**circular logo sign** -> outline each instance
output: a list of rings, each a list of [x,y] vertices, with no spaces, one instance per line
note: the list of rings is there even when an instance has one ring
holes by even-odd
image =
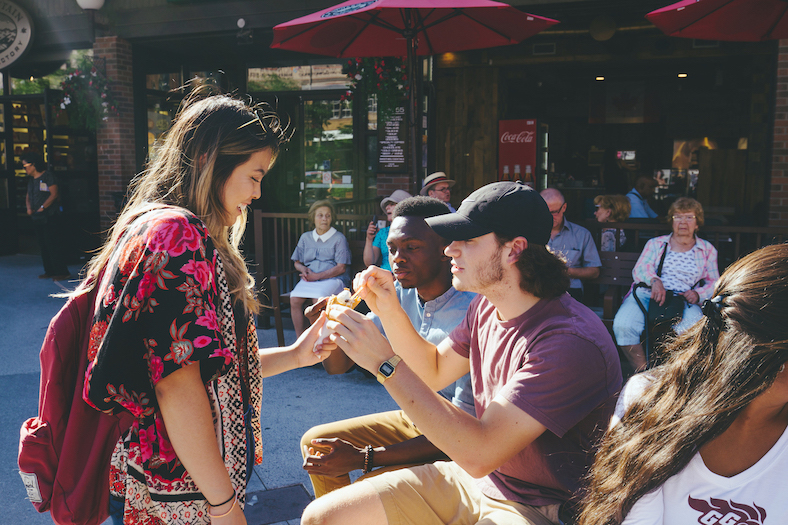
[[[325,18],[346,15],[353,12],[363,9],[377,2],[377,0],[369,0],[371,1],[366,1],[348,5],[334,9],[321,15],[321,18]]]
[[[32,40],[33,27],[32,20],[26,11],[13,2],[5,0],[0,0],[0,70],[9,66],[21,57],[31,44]]]

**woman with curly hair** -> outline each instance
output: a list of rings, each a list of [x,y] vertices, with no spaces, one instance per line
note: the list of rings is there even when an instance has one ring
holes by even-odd
[[[225,95],[187,100],[148,168],[132,182],[129,200],[109,234],[107,242],[89,266],[84,284],[76,294],[98,287],[84,390],[84,400],[97,409],[111,413],[128,410],[136,420],[115,446],[110,469],[110,516],[115,524],[245,524],[243,507],[246,485],[254,465],[262,460],[259,419],[263,378],[289,369],[318,363],[323,355],[312,353],[321,321],[290,347],[259,350],[253,316],[258,310],[253,281],[238,247],[245,228],[248,206],[261,195],[261,181],[270,169],[288,133],[275,112],[266,107],[254,107]]]
[[[702,319],[668,346],[668,362],[642,375],[636,376],[626,385],[619,400],[618,416],[603,440],[590,474],[590,480],[578,525],[736,524],[761,525],[788,523],[788,491],[785,487],[785,473],[788,468],[788,376],[785,369],[788,347],[788,244],[765,247],[733,264],[718,281],[712,299],[704,303]]]

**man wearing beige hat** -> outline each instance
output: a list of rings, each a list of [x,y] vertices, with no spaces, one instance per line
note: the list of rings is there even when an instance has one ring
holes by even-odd
[[[450,204],[451,194],[451,187],[455,185],[455,181],[448,179],[447,175],[443,172],[436,172],[425,178],[420,194],[436,198],[444,202],[449,208],[451,212],[456,212],[456,209]]]

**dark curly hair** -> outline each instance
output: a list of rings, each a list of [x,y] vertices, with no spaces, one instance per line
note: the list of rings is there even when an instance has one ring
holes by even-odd
[[[565,260],[560,254],[552,253],[547,246],[529,243],[527,249],[522,252],[516,264],[520,274],[520,289],[537,297],[549,299],[557,297],[566,292],[570,283]],[[503,246],[507,242],[512,240],[495,234],[499,246]]]

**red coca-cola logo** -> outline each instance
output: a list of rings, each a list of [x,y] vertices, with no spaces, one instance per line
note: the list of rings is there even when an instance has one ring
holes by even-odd
[[[500,143],[529,143],[533,142],[534,135],[534,131],[523,131],[516,133],[504,132],[501,136]]]

